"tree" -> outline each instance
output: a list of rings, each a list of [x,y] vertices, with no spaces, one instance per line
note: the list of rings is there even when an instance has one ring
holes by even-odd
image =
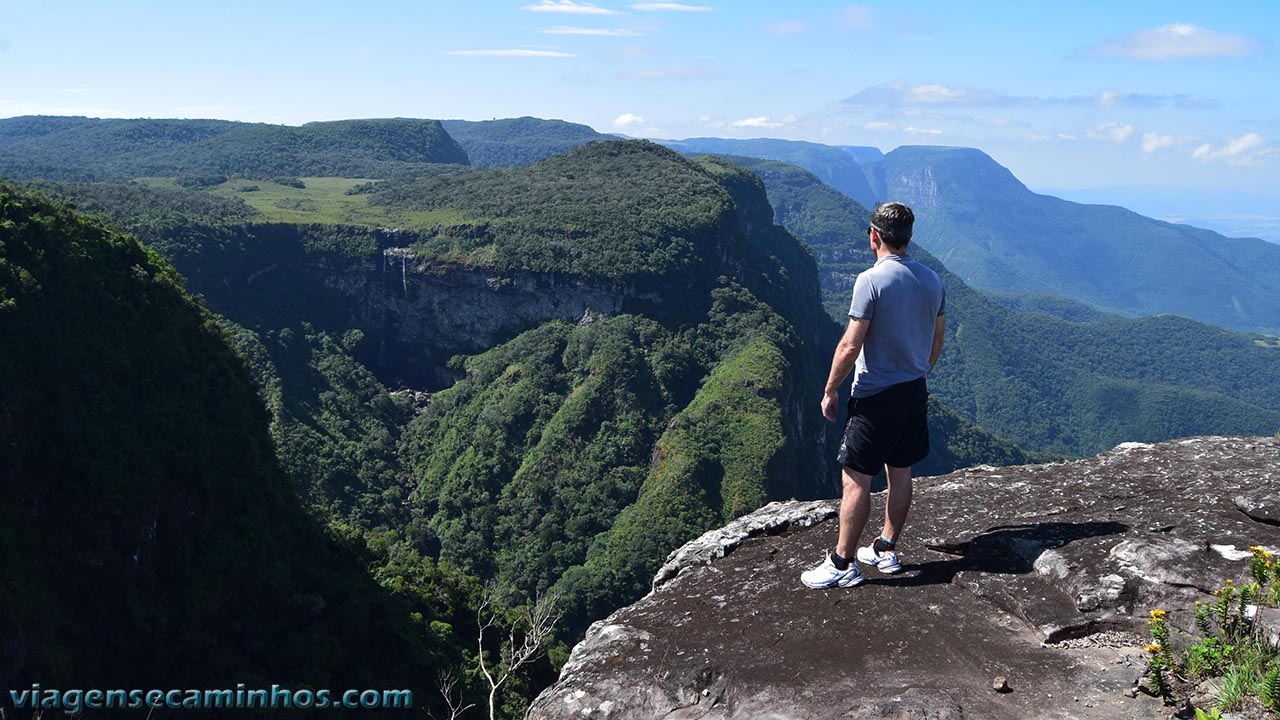
[[[486,632],[501,624],[501,612],[497,599],[498,593],[496,584],[491,581],[486,583],[476,612],[479,629],[478,646],[478,661],[480,669],[490,687],[488,702],[490,720],[497,720],[496,700],[498,691],[515,673],[518,669],[535,659],[542,652],[544,643],[549,639],[560,616],[557,612],[558,594],[553,592],[538,598],[532,606],[526,606],[517,611],[517,622],[511,623],[507,640],[501,644],[498,662],[492,666],[486,661],[485,640]],[[518,627],[523,625],[527,627],[517,643]]]

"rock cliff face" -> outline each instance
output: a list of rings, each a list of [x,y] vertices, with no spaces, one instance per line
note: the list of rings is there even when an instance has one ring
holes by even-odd
[[[577,322],[629,312],[648,313],[663,308],[663,298],[652,290],[614,279],[562,273],[470,269],[421,257],[407,246],[418,238],[414,233],[391,230],[357,230],[359,247],[345,253],[308,248],[310,228],[304,226],[266,225],[228,230],[215,249],[176,255],[173,261],[194,291],[204,295],[210,308],[247,327],[273,329],[305,322],[335,333],[359,329],[365,338],[356,352],[362,362],[388,383],[435,391],[453,383],[447,364],[453,355],[480,353],[549,320]]]
[[[1280,439],[1199,437],[1152,445],[1128,443],[1092,459],[1069,463],[1003,468],[980,467],[919,481],[904,547],[904,573],[889,577],[867,570],[868,582],[848,590],[810,591],[797,579],[835,540],[835,502],[771,504],[676,551],[657,575],[651,595],[594,625],[572,654],[558,683],[543,693],[530,711],[533,718],[587,717],[642,718],[1068,718],[1166,717],[1169,711],[1154,699],[1122,695],[1144,668],[1138,654],[1148,609],[1165,608],[1176,629],[1192,627],[1190,610],[1228,578],[1244,578],[1248,545],[1280,546]],[[1013,692],[997,693],[991,688],[994,677],[1005,676]],[[873,526],[882,508],[882,499],[872,509]]]
[[[339,291],[350,301],[350,322],[365,332],[367,341],[363,359],[378,372],[417,387],[438,388],[451,384],[445,365],[454,354],[475,354],[550,320],[580,321],[609,316],[647,304],[656,306],[660,298],[603,278],[595,283],[580,276],[525,272],[509,273],[441,267],[426,263],[406,247],[385,247],[380,257],[346,261],[336,266],[327,262],[309,262],[300,269],[328,288]]]

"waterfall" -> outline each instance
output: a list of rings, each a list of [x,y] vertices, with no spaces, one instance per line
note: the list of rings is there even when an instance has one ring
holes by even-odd
[[[404,299],[407,303],[408,299],[407,294],[407,253],[401,255],[402,261],[402,283]]]
[[[385,352],[388,318],[388,311],[386,307],[385,298],[387,262],[385,248],[383,248],[380,279],[381,283],[381,290],[380,294],[383,299],[382,322],[381,332],[379,334],[379,341],[378,364],[379,368],[385,368]]]

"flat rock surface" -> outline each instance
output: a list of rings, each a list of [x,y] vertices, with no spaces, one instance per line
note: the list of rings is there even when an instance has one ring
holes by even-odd
[[[535,700],[530,718],[937,718],[1168,718],[1173,709],[1150,697],[1123,695],[1142,672],[1147,610],[1167,608],[1176,639],[1191,623],[1191,608],[1228,578],[1245,578],[1249,545],[1280,548],[1280,527],[1245,513],[1235,499],[1280,496],[1280,440],[1269,438],[1192,438],[1153,445],[1128,443],[1095,458],[1071,463],[1001,468],[980,467],[917,481],[914,508],[901,546],[904,571],[891,577],[866,569],[867,582],[850,589],[810,590],[798,579],[835,541],[834,503],[773,503],[674,552],[647,597],[594,625],[566,663],[560,680]],[[868,533],[875,532],[883,505],[883,492],[876,497]],[[1006,678],[1009,693],[992,689],[997,676]]]

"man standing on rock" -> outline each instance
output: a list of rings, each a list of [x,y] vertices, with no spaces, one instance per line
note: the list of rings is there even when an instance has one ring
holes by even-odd
[[[856,546],[870,515],[870,481],[883,466],[889,482],[883,531],[870,545],[856,549],[856,560],[887,574],[901,571],[896,545],[910,509],[912,490],[912,466],[929,455],[926,376],[940,356],[943,343],[945,300],[943,285],[937,273],[911,258],[906,251],[913,232],[914,214],[905,204],[893,202],[877,205],[868,230],[870,245],[877,259],[873,267],[859,274],[855,282],[847,329],[836,350],[821,407],[828,422],[837,422],[839,388],[856,366],[842,446],[837,457],[843,468],[838,541],[821,564],[801,574],[802,583],[811,588],[852,587],[865,579],[853,561]]]

